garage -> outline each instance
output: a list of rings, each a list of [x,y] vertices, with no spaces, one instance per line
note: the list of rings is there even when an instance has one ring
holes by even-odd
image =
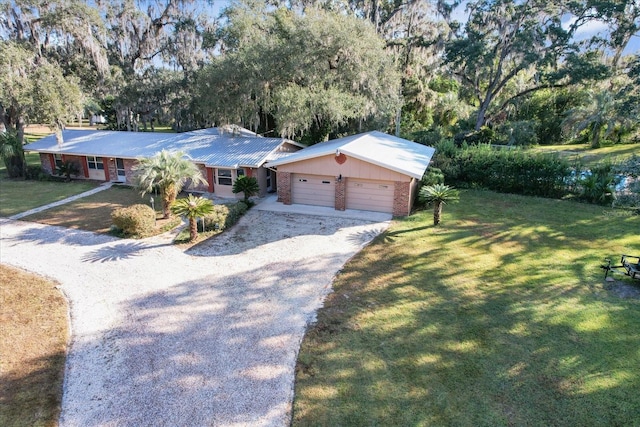
[[[389,213],[395,216],[405,216],[410,214],[420,181],[430,162],[435,150],[430,147],[377,131],[363,133],[318,143],[268,162],[267,167],[278,172],[277,187],[278,201],[285,205],[301,204],[332,207],[338,211],[353,210]]]
[[[365,180],[349,178],[346,184],[346,209],[352,209],[383,212],[392,212],[394,199],[394,183],[389,181]]]
[[[320,206],[335,207],[335,177],[331,176],[312,175],[302,174],[292,174],[292,181],[291,186],[292,196],[292,202],[298,204],[315,205]]]

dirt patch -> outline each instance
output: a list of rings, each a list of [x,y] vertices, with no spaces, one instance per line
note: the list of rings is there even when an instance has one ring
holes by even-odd
[[[627,299],[640,299],[640,282],[636,282],[639,284],[635,284],[619,280],[614,280],[612,281],[606,281],[603,287],[606,290],[610,293],[620,298]]]

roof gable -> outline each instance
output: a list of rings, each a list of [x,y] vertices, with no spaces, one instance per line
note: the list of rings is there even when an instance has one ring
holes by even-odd
[[[285,157],[269,162],[269,166],[276,166],[333,154],[337,155],[341,153],[349,156],[420,179],[427,168],[435,151],[434,148],[376,131],[373,131],[319,143]]]

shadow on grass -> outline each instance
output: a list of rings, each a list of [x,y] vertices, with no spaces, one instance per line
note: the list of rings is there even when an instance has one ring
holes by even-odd
[[[590,217],[593,207],[576,212],[581,205],[567,204],[544,213],[506,212],[506,204],[525,209],[527,204],[516,197],[487,194],[470,195],[467,206],[449,210],[442,227],[420,226],[420,221],[431,221],[430,213],[406,220],[406,224],[379,237],[343,269],[335,282],[336,292],[330,295],[304,340],[297,368],[293,425],[634,425],[640,415],[639,374],[640,319],[636,316],[638,301],[621,300],[593,289],[602,286],[599,254],[611,236],[631,245],[640,242],[629,233],[626,224],[607,224],[603,218]],[[529,207],[546,205],[529,199]],[[571,213],[564,222],[561,214]]]
[[[16,426],[57,425],[60,410],[65,356],[65,352],[58,352],[45,357],[25,361],[21,374],[3,371],[0,375],[0,424],[7,427]]]

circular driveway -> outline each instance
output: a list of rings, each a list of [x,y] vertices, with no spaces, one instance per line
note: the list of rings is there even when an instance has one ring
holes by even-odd
[[[329,291],[334,276],[348,259],[388,227],[389,221],[320,216],[253,209],[232,229],[185,252],[161,237],[141,240],[122,240],[97,234],[27,222],[0,220],[0,261],[58,280],[70,303],[72,339],[67,362],[60,426],[242,426],[289,426],[296,357],[305,330]]]

